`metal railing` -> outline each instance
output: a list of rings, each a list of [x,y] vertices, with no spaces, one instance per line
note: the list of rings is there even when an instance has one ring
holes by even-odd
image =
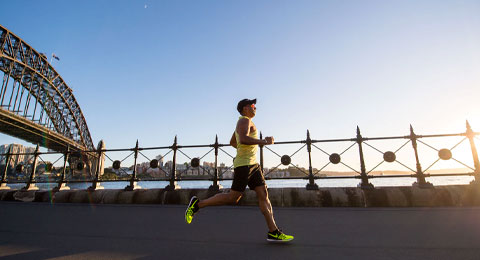
[[[429,188],[434,186],[425,180],[426,177],[443,176],[474,176],[476,184],[480,173],[480,163],[474,139],[478,139],[479,132],[474,132],[467,121],[465,132],[453,134],[416,135],[411,125],[409,135],[384,137],[363,137],[357,126],[355,138],[318,140],[312,139],[308,130],[305,140],[277,142],[271,146],[259,146],[260,164],[264,170],[264,153],[268,151],[280,158],[280,164],[264,172],[266,179],[281,165],[290,167],[300,172],[302,176],[289,176],[281,179],[308,179],[307,189],[312,190],[319,189],[316,180],[327,179],[360,179],[359,187],[366,189],[373,188],[369,180],[373,178],[387,178],[409,177],[416,178],[414,185],[424,188]],[[0,189],[8,189],[7,184],[20,183],[26,183],[22,190],[33,190],[38,189],[34,183],[52,183],[52,180],[37,180],[36,175],[39,160],[44,162],[45,171],[56,172],[58,176],[52,179],[58,185],[52,189],[55,191],[69,189],[66,183],[85,182],[92,183],[88,190],[102,189],[101,182],[127,181],[130,183],[124,190],[131,190],[139,188],[138,181],[168,181],[167,190],[174,190],[180,188],[176,182],[186,180],[199,180],[198,176],[194,178],[186,175],[188,171],[194,169],[199,173],[201,169],[212,183],[209,189],[218,191],[221,187],[218,181],[232,179],[224,178],[225,172],[231,172],[233,165],[226,167],[219,167],[218,158],[220,153],[234,160],[234,156],[224,149],[230,144],[220,144],[216,136],[214,144],[200,145],[179,145],[176,136],[172,145],[157,147],[140,147],[137,140],[135,147],[123,149],[105,149],[102,143],[96,150],[80,151],[72,151],[68,149],[62,153],[54,152],[40,152],[38,144],[34,153],[13,153],[10,149],[8,153],[0,154],[0,161],[5,160],[5,166],[1,174]],[[25,180],[11,180],[8,175],[10,160],[15,155],[31,156],[31,164],[27,166],[20,164],[15,166],[16,172],[29,171],[25,168],[30,168],[30,173]],[[470,172],[458,173],[429,174],[425,173],[441,160],[452,160],[464,166]],[[397,162],[413,174],[393,175],[383,176],[370,174],[382,164]],[[451,152],[468,139],[473,160],[473,167],[453,157]],[[438,149],[423,140],[437,137],[464,137],[450,149]],[[430,165],[423,170],[419,157],[418,143],[439,153],[438,158]],[[140,157],[149,161],[148,169],[154,169],[165,177],[145,178],[139,178],[137,171],[137,162]],[[342,165],[357,174],[353,176],[325,176],[321,174],[328,165]],[[365,163],[364,146],[383,155],[382,161],[368,171]],[[405,140],[395,151],[383,151],[370,143],[377,140]],[[409,143],[413,149],[411,156],[415,158],[416,169],[397,159],[397,153],[405,148]],[[342,155],[355,147],[358,149],[359,168],[353,167],[342,160]],[[290,155],[280,155],[270,147],[292,144],[301,144],[300,148]],[[312,149],[328,156],[328,162],[318,169],[312,167]],[[339,153],[329,153],[319,146],[327,143],[347,143],[349,147]],[[165,166],[160,165],[159,159],[151,159],[144,153],[151,151],[166,151],[161,157],[162,159],[171,154],[173,159]],[[306,148],[308,163],[308,170],[292,163],[292,158]],[[90,178],[66,179],[67,172],[90,170]],[[189,156],[185,150],[194,148],[208,148],[208,152],[196,157]],[[124,173],[124,179],[108,179],[102,174],[106,169],[118,173]],[[126,159],[134,157],[130,175],[120,166]],[[116,152],[127,152],[128,156],[120,160],[114,160],[107,154]],[[214,161],[211,166],[200,165],[200,161],[213,152]],[[177,159],[180,154],[191,161],[178,170]],[[42,156],[61,154],[55,163],[48,163],[43,160]],[[63,158],[63,165],[57,168],[53,165]],[[85,158],[91,158],[93,153],[96,159],[85,162]],[[106,161],[113,164],[111,168],[105,168]]]

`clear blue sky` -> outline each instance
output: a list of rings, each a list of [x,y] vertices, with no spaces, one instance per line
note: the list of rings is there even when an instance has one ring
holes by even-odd
[[[216,133],[222,143],[228,142],[238,117],[235,104],[242,98],[258,98],[257,115],[254,121],[264,135],[272,135],[279,141],[303,139],[308,128],[314,139],[352,138],[358,125],[365,136],[407,135],[411,123],[419,134],[463,132],[467,118],[475,130],[480,131],[480,1],[197,1],[30,1],[18,0],[3,2],[0,23],[19,36],[40,52],[53,53],[60,57],[53,65],[72,89],[82,109],[95,144],[102,138],[109,148],[132,147],[138,138],[142,146],[170,145],[176,134],[182,144],[212,144]],[[1,134],[0,143],[9,143],[11,138]]]

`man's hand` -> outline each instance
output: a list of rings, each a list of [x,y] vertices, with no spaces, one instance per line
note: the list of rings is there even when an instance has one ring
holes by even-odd
[[[271,135],[270,137],[265,137],[266,145],[269,145],[274,144],[274,139]]]

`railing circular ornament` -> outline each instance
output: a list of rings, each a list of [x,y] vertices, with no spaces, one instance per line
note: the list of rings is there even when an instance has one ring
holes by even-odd
[[[112,164],[113,169],[117,170],[120,169],[121,163],[119,160],[117,160],[113,162],[113,166]]]
[[[85,167],[85,163],[83,162],[78,162],[76,165],[76,169],[80,171],[84,169]]]
[[[290,164],[291,162],[291,157],[287,155],[283,155],[281,158],[281,163],[286,166]]]
[[[438,155],[440,159],[444,160],[448,160],[452,158],[452,152],[448,149],[444,149],[446,148],[439,150]]]
[[[21,164],[18,164],[15,169],[17,173],[19,173],[23,172],[24,168],[25,167]]]
[[[390,163],[395,161],[396,160],[396,156],[394,152],[388,151],[383,154],[383,157],[385,161]]]
[[[53,168],[53,164],[51,163],[47,163],[45,166],[45,172],[51,172]]]
[[[159,164],[159,161],[156,159],[154,159],[150,161],[150,167],[154,169],[157,168],[158,168]]]
[[[332,153],[329,157],[329,161],[333,164],[337,164],[340,163],[341,159],[341,156],[340,155],[336,153]]]
[[[200,163],[200,159],[198,158],[192,158],[191,161],[191,166],[197,168],[195,167],[199,167]]]

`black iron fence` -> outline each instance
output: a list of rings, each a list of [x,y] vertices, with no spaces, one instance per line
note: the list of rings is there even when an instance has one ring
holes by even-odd
[[[434,187],[424,178],[438,176],[474,176],[476,182],[480,174],[480,163],[474,139],[479,139],[479,132],[474,132],[467,121],[465,132],[452,134],[416,135],[410,125],[410,134],[403,136],[377,137],[363,137],[358,127],[354,138],[319,140],[312,139],[308,130],[304,140],[279,142],[268,146],[259,146],[260,164],[267,180],[282,166],[294,169],[298,175],[279,177],[283,179],[308,179],[307,189],[318,189],[316,182],[325,179],[360,179],[359,188],[374,188],[369,180],[373,178],[390,178],[407,177],[416,178],[414,185],[424,188]],[[34,153],[15,153],[11,150],[0,155],[0,160],[5,162],[0,181],[0,189],[8,189],[8,184],[25,183],[24,190],[37,190],[36,183],[56,183],[54,190],[68,189],[67,183],[86,182],[91,183],[90,190],[102,189],[101,182],[129,181],[129,185],[124,189],[131,190],[138,188],[137,181],[169,181],[165,189],[172,190],[180,188],[177,182],[187,180],[208,180],[212,182],[210,189],[217,190],[221,187],[218,181],[231,179],[233,167],[234,152],[227,151],[228,144],[220,144],[216,136],[214,143],[205,145],[179,145],[176,136],[172,145],[157,147],[140,147],[137,140],[135,147],[123,149],[107,149],[100,144],[96,150],[82,151],[67,150],[62,152],[40,152],[38,145]],[[440,161],[454,161],[465,168],[468,172],[431,174],[426,172]],[[412,173],[410,174],[388,175],[371,175],[372,172],[384,163],[395,163]],[[450,148],[438,148],[426,142],[430,138],[446,138],[448,137],[458,137],[462,139]],[[459,146],[468,140],[473,162],[473,166],[453,156]],[[420,163],[419,144],[428,149],[437,152],[438,157],[424,169]],[[355,174],[351,176],[329,176],[322,174],[328,165],[341,165]],[[374,167],[366,168],[364,147],[377,153],[381,159]],[[372,142],[400,140],[401,144],[393,150],[383,151]],[[397,158],[397,154],[407,147],[414,148],[409,151],[410,157],[414,158],[415,168]],[[321,167],[313,168],[312,155],[314,151],[329,159]],[[342,159],[343,154],[356,149],[358,165],[354,166]],[[273,148],[284,145],[300,145],[293,153],[281,155]],[[268,168],[264,167],[264,157],[267,152],[278,159],[278,165]],[[338,143],[345,143],[347,147],[339,152],[330,152],[321,145],[332,143],[339,147]],[[296,165],[291,160],[303,151],[307,162],[307,168]],[[44,173],[49,173],[50,178],[38,178],[37,173],[40,164]],[[230,158],[231,165],[219,164],[219,155]],[[148,151],[162,152],[161,156],[153,159],[146,155]],[[189,156],[189,150],[200,149],[207,149],[197,156]],[[15,165],[11,160],[17,156],[24,156],[28,158]],[[57,155],[58,157],[53,163],[45,161],[43,157]],[[133,167],[121,167],[127,159],[133,159]],[[138,174],[140,169],[154,171],[153,175]],[[213,162],[201,164],[205,157],[213,155]],[[189,160],[183,164],[177,164],[179,155]],[[123,153],[122,159],[112,159],[114,153]],[[164,164],[163,160],[171,155],[171,160]],[[148,162],[138,165],[140,159]],[[62,163],[61,167],[54,167],[58,163]],[[75,177],[75,172],[81,173]]]

